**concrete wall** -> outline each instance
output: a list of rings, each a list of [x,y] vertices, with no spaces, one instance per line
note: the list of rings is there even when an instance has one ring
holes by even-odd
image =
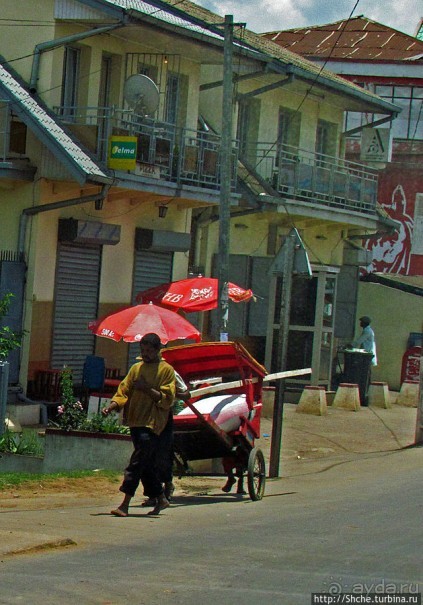
[[[423,331],[422,297],[378,284],[360,282],[359,289],[357,312],[357,318],[366,315],[372,318],[372,327],[375,333],[377,349],[378,366],[372,369],[372,380],[387,382],[391,390],[399,390],[401,386],[401,367],[403,355],[407,349],[407,343],[410,332],[419,332]],[[360,329],[357,324],[356,333],[360,333]]]
[[[45,437],[45,450],[44,457],[27,456],[5,453],[0,453],[0,472],[52,473],[76,470],[108,470],[123,471],[128,462],[133,450],[132,442],[130,436],[120,435],[108,435],[93,433],[71,433],[53,430],[50,434],[47,430]],[[223,474],[220,458],[190,462],[190,466],[194,474],[208,473]]]
[[[47,431],[45,437],[45,448],[44,457],[24,456],[12,454],[0,453],[0,472],[54,473],[63,471],[80,470],[91,470],[100,469],[120,471],[124,469],[133,450],[132,442],[130,436],[122,435],[104,435],[96,433],[80,433],[80,436],[62,431],[52,432]]]

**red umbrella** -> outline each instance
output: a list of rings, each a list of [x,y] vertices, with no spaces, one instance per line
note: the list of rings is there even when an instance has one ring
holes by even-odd
[[[136,297],[136,301],[142,303],[152,302],[173,310],[182,310],[188,312],[207,311],[218,307],[218,279],[209,277],[196,277],[163,284],[138,293]],[[253,297],[253,292],[249,289],[244,289],[228,281],[228,298],[234,302],[240,302],[247,301]]]
[[[126,342],[139,342],[146,333],[155,332],[160,338],[161,342],[165,345],[168,341],[182,339],[192,339],[198,342],[202,339],[199,330],[183,317],[173,311],[150,303],[127,307],[96,320],[89,322],[88,329],[96,335],[105,337],[117,341],[122,339]]]

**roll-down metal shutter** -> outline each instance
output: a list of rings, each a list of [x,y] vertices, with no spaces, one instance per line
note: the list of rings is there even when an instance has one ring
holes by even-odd
[[[86,356],[94,352],[95,338],[88,329],[88,322],[97,316],[101,261],[101,246],[91,245],[81,245],[63,242],[58,246],[58,258],[56,272],[55,297],[53,321],[52,356],[52,368],[61,368],[65,365],[73,370],[74,383],[79,385],[82,381],[82,370]]]
[[[135,250],[134,274],[133,281],[133,304],[135,304],[135,298],[138,293],[142,291],[159,285],[171,281],[172,277],[173,257],[173,252],[168,252],[144,250]],[[139,355],[139,343],[134,343],[129,346],[129,368],[136,360],[136,356]]]

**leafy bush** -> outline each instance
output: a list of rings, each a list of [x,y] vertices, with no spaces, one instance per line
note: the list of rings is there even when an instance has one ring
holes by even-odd
[[[60,375],[61,399],[61,404],[57,409],[58,416],[57,421],[57,425],[61,428],[66,431],[79,429],[81,425],[86,419],[86,413],[81,402],[77,400],[74,396],[72,373],[71,369],[65,366]]]
[[[41,456],[43,453],[43,446],[38,437],[36,432],[32,431],[20,433],[15,433],[7,429],[0,438],[0,452],[5,452],[22,455],[26,455]]]
[[[5,361],[11,351],[21,346],[22,336],[23,338],[23,332],[15,332],[6,326],[0,328],[0,361]],[[0,300],[0,319],[4,318],[7,314],[11,303],[11,300],[14,295],[9,292],[4,295]]]
[[[91,432],[95,432],[113,434],[130,434],[129,428],[120,424],[118,418],[115,416],[108,416],[106,417],[101,414],[94,414],[91,418],[87,418],[81,426],[81,430],[85,430]]]
[[[66,431],[75,430],[81,430],[90,432],[128,434],[130,433],[128,427],[120,425],[116,416],[110,416],[106,417],[101,414],[95,414],[91,418],[87,418],[87,414],[81,402],[74,397],[74,393],[71,369],[66,367],[62,370],[60,378],[61,392],[61,404],[57,410],[58,413],[57,422],[52,424]]]

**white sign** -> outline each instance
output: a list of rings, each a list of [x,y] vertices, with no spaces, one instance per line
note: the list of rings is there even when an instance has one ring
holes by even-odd
[[[141,163],[137,163],[136,171],[135,171],[138,175],[151,178],[160,179],[160,168],[161,167],[150,164]]]
[[[364,128],[361,137],[361,148],[360,159],[364,161],[373,162],[390,162],[392,154],[392,138],[390,129],[386,128]]]

